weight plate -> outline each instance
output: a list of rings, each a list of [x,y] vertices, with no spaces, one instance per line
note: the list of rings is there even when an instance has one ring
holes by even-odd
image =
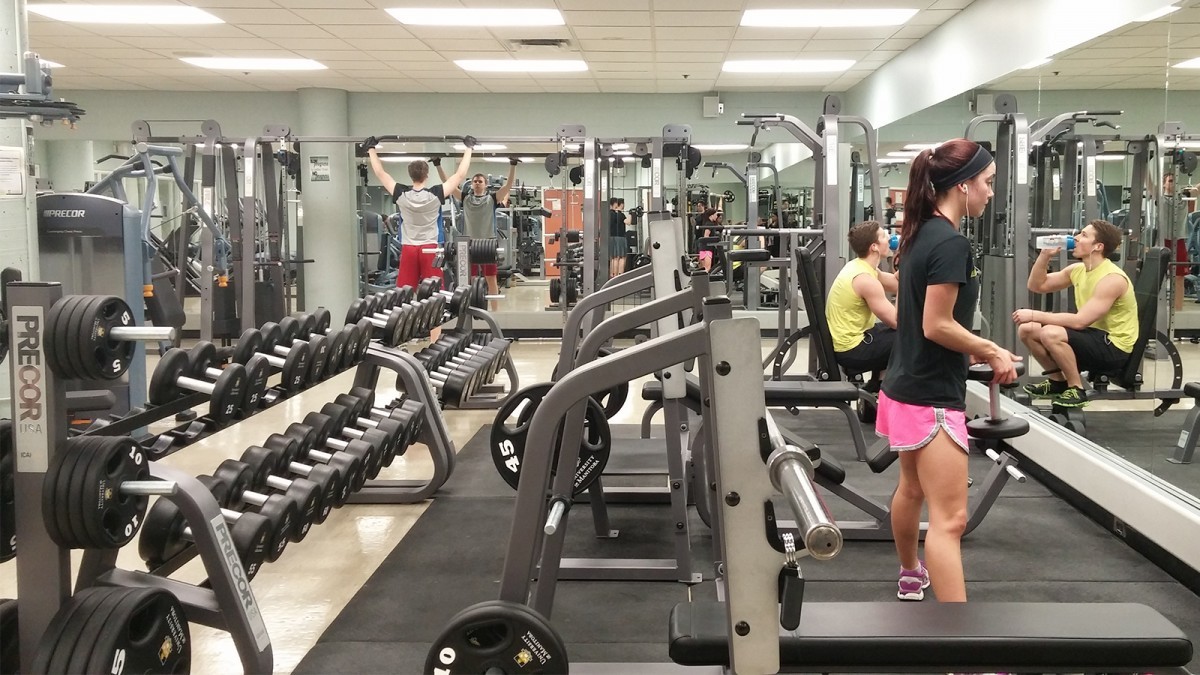
[[[242,418],[248,417],[258,410],[266,391],[271,369],[266,357],[260,354],[254,354],[245,365],[246,375],[245,394],[242,406]]]
[[[120,487],[124,482],[149,480],[148,461],[142,448],[129,437],[102,437],[89,458],[75,470],[77,474],[83,473],[85,490],[80,493],[81,502],[78,514],[85,526],[93,548],[117,549],[131,540],[139,528],[148,504],[148,497],[140,495],[128,495],[121,492]]]
[[[299,323],[299,330],[296,336],[301,339],[307,339],[314,331],[316,327],[317,319],[315,315],[307,313],[301,313],[294,316]],[[324,335],[323,329],[319,334]]]
[[[501,407],[494,420],[490,436],[492,458],[501,478],[515,490],[519,483],[526,442],[534,411],[551,388],[552,383],[539,383],[521,389]],[[601,474],[611,453],[611,432],[602,408],[594,399],[588,398],[585,416],[583,437],[580,441],[579,456],[575,466],[574,494],[582,494]],[[555,445],[551,475],[555,474],[559,461],[560,440],[562,420],[559,420],[555,433]],[[515,424],[510,421],[515,415]]]
[[[215,423],[218,428],[226,426],[243,410],[248,382],[247,372],[244,366],[235,363],[228,366],[216,381],[209,404],[209,416]]]
[[[295,392],[304,388],[309,368],[309,356],[308,349],[301,345],[295,345],[285,358],[281,373],[281,384],[286,391]]]
[[[481,309],[487,309],[488,303],[486,296],[487,292],[487,283],[485,279],[481,277],[477,277],[473,282],[472,306]]]
[[[328,351],[321,378],[324,379],[330,377],[338,371],[345,356],[345,349],[347,342],[348,333],[345,329],[332,332],[328,339]]]
[[[46,347],[47,360],[54,372],[61,377],[69,379],[73,377],[65,351],[66,327],[65,320],[74,304],[81,296],[63,296],[53,304],[47,315],[45,329],[43,333],[43,343]]]
[[[263,340],[260,352],[270,355],[274,355],[274,347],[280,344],[281,338],[281,331],[279,325],[273,322],[266,322],[259,330]]]
[[[325,336],[317,335],[311,335],[308,342],[309,362],[307,381],[308,385],[314,385],[322,381],[329,353],[329,341]]]
[[[372,326],[368,320],[364,318],[357,324],[360,330],[359,339],[355,353],[353,363],[358,363],[364,358],[367,351],[373,338]]]
[[[362,299],[356,299],[349,304],[345,320],[346,325],[355,323],[365,315],[368,308],[366,301]]]
[[[290,346],[297,337],[300,329],[300,324],[294,317],[286,316],[281,319],[278,323],[280,330],[280,343],[286,347]]]
[[[0,674],[7,675],[15,675],[19,669],[19,643],[17,630],[18,604],[16,600],[0,599]]]
[[[560,279],[556,277],[557,278],[551,278],[549,284],[549,296],[551,303],[557,304],[561,296],[561,289],[562,283]]]
[[[117,379],[126,371],[133,360],[138,342],[119,340],[112,337],[112,331],[117,328],[133,327],[135,323],[131,309],[121,298],[114,296],[98,296],[88,307],[89,313],[83,316],[84,331],[81,335],[80,348],[84,366],[91,371],[96,379]]]
[[[15,462],[14,441],[11,420],[0,420],[0,562],[5,562],[16,555],[15,513]]]
[[[331,312],[326,308],[322,307],[318,307],[313,314],[315,321],[312,331],[318,334],[324,335],[331,325]]]
[[[187,371],[188,376],[197,379],[207,379],[206,371],[209,367],[220,369],[216,346],[210,342],[202,341],[197,343],[187,351],[188,366]]]
[[[623,407],[628,398],[629,390],[629,383],[622,383],[611,389],[592,395],[601,405],[607,418],[612,419]],[[598,352],[600,358],[613,354],[614,350],[607,348],[601,348]],[[558,368],[556,364],[552,371],[551,381],[558,381]]]
[[[114,672],[147,673],[151,672],[184,673],[189,671],[191,649],[189,628],[181,603],[169,592],[162,589],[114,589],[124,598],[114,609],[92,652],[86,672]]]
[[[88,669],[89,660],[98,644],[102,633],[116,608],[120,605],[126,595],[135,589],[111,588],[103,588],[96,596],[91,613],[86,615],[82,611],[76,614],[73,622],[67,625],[66,631],[77,631],[77,639],[66,669],[67,673],[80,673],[97,672]],[[111,667],[115,664],[105,664]]]
[[[68,666],[71,657],[79,641],[79,624],[91,615],[105,595],[103,588],[94,587],[85,589],[77,593],[61,606],[55,617],[65,614],[63,622],[56,627],[53,620],[39,645],[37,652],[39,657],[46,651],[47,661],[45,670],[34,668],[31,672],[51,674],[69,673]]]
[[[75,539],[72,532],[67,512],[67,501],[71,492],[71,475],[77,455],[69,451],[72,442],[81,442],[82,438],[60,444],[51,460],[43,479],[42,494],[42,507],[43,523],[49,537],[57,544],[64,547],[70,547]]]
[[[142,525],[138,546],[139,556],[151,570],[182,552],[190,543],[181,536],[185,525],[183,514],[175,504],[166,499],[158,499],[148,510]]]
[[[178,380],[190,371],[189,353],[179,348],[171,348],[163,355],[153,371],[148,388],[148,399],[151,404],[162,405],[170,403],[178,398],[183,393],[178,384]]]
[[[232,356],[232,361],[237,363],[246,364],[252,356],[263,351],[262,346],[262,334],[256,329],[251,328],[244,331],[240,336]]]
[[[424,672],[451,675],[488,672],[515,673],[567,673],[569,666],[565,643],[546,619],[522,604],[496,600],[476,604],[455,615],[432,644],[424,668]]]
[[[90,377],[81,359],[80,348],[81,339],[80,334],[84,329],[83,318],[91,312],[89,308],[95,299],[93,296],[79,296],[79,300],[73,305],[69,314],[64,313],[63,317],[66,321],[62,347],[74,379]]]

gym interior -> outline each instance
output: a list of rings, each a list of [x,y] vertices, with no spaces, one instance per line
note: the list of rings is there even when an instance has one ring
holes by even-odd
[[[0,599],[0,672],[345,673],[1200,672],[1200,457],[1200,173],[1200,0],[883,0],[874,3],[653,0],[416,3],[384,0],[138,0],[133,4],[16,1],[0,18],[0,252],[4,363],[0,402]],[[846,239],[852,224],[873,219],[899,242],[914,160],[952,138],[971,138],[991,153],[996,173],[987,209],[956,224],[969,241],[981,290],[969,329],[1023,358],[1018,386],[996,386],[975,368],[966,387],[968,502],[961,554],[968,603],[898,600],[892,500],[902,468],[876,426],[878,381],[838,366],[826,305],[837,274],[855,256]],[[1133,349],[1122,368],[1084,372],[1086,408],[1028,395],[1044,369],[1018,335],[1014,311],[1077,312],[1072,292],[1031,292],[1031,268],[1065,269],[1083,229],[1098,219],[1120,228],[1120,247],[1105,254],[1126,274],[1138,317]],[[485,233],[473,232],[472,192],[485,202]],[[433,210],[409,211],[425,194],[437,195]],[[437,242],[413,234],[428,216]],[[421,259],[410,284],[403,253]]]

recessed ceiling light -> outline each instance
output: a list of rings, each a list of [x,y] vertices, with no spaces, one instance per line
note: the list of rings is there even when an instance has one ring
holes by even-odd
[[[270,70],[276,71],[289,70],[325,70],[326,66],[312,59],[296,58],[247,58],[225,57],[190,57],[181,59],[188,64],[210,69],[221,70],[255,71]]]
[[[906,150],[904,151],[896,151],[888,152],[887,155],[888,157],[899,158],[913,158],[917,157],[920,153],[920,151],[912,150]]]
[[[88,23],[123,24],[216,24],[224,23],[221,19],[199,8],[182,5],[102,5],[80,4],[31,4],[26,6],[28,11],[51,19],[67,22]]]
[[[782,28],[854,27],[903,25],[917,13],[918,9],[879,9],[763,9],[745,10],[741,22],[741,26]]]
[[[722,68],[723,72],[762,74],[791,73],[817,73],[842,72],[854,65],[855,61],[839,59],[799,59],[795,60],[754,60],[726,61]]]
[[[1174,65],[1175,68],[1194,69],[1200,68],[1200,58],[1192,58],[1194,59],[1187,60]]]
[[[507,164],[511,162],[509,157],[486,157],[482,159],[487,162],[502,163]],[[537,158],[531,157],[518,157],[519,160],[524,163],[532,163],[537,161]]]
[[[478,59],[474,60],[456,60],[455,64],[464,70],[478,72],[535,72],[539,73],[560,72],[580,72],[589,70],[587,64],[581,60],[545,60],[487,59]]]
[[[473,152],[484,151],[493,151],[506,150],[508,146],[501,144],[496,144],[478,143],[472,148]],[[465,145],[460,143],[453,146],[454,149],[461,152],[467,149]]]
[[[464,8],[427,7],[423,8],[389,8],[385,10],[399,22],[409,25],[440,26],[477,26],[498,27],[557,26],[566,24],[561,14],[557,9],[503,8]]]
[[[1042,66],[1047,65],[1053,61],[1049,58],[1041,58],[1030,62],[1020,67],[1021,70],[1025,70],[1038,68]]]
[[[693,144],[692,147],[702,151],[716,152],[729,151],[738,151],[747,149],[749,146],[746,144]]]
[[[1136,22],[1146,22],[1153,21],[1173,13],[1181,9],[1181,7],[1173,5],[1168,5],[1133,20]]]

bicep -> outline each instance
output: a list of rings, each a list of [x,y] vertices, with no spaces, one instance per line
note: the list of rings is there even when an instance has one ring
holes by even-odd
[[[1070,274],[1070,267],[1052,273],[1048,273],[1041,287],[1043,293],[1054,293],[1066,289],[1072,285]]]

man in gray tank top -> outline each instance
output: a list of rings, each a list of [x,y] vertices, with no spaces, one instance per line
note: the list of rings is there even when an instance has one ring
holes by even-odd
[[[514,181],[518,159],[510,157],[510,169],[505,183],[495,193],[488,193],[486,176],[480,172],[471,177],[470,191],[463,195],[457,186],[451,194],[461,199],[463,208],[464,234],[473,239],[496,238],[495,221],[495,210],[507,202],[510,191]],[[489,294],[494,295],[498,293],[497,264],[486,264],[472,264],[470,274],[474,276],[482,276],[486,279]],[[439,176],[445,181],[446,175],[439,162],[438,167]],[[493,311],[497,308],[493,300],[490,307]]]

